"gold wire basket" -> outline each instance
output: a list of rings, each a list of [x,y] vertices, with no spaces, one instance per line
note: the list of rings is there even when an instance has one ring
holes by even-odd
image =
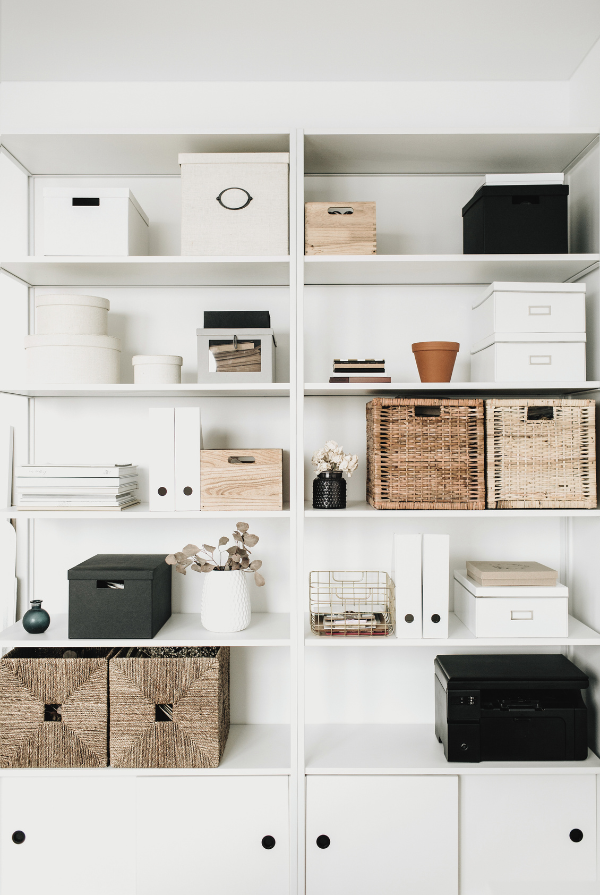
[[[311,629],[314,634],[322,636],[386,636],[393,633],[395,625],[395,602],[393,581],[386,572],[376,571],[316,571],[309,574]]]

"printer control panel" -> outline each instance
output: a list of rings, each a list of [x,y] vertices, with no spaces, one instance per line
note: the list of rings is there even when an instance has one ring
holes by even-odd
[[[460,721],[467,720],[474,721],[479,720],[481,704],[479,690],[448,690],[448,721]]]

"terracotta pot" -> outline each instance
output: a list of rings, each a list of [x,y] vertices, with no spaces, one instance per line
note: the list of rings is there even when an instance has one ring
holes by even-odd
[[[435,341],[412,343],[412,350],[414,354],[421,382],[450,382],[460,344],[455,342]]]

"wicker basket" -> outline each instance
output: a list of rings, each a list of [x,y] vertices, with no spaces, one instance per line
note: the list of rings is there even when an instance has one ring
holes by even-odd
[[[486,401],[487,479],[488,507],[493,508],[595,508],[597,504],[595,460],[595,401],[589,400],[531,398],[527,399],[495,399]]]
[[[485,509],[484,451],[484,408],[482,399],[443,399],[375,398],[367,406],[367,501],[377,509]]]
[[[213,768],[218,766],[226,744],[229,728],[229,671],[230,649],[226,647],[215,648],[175,649],[167,651],[177,657],[159,658],[149,655],[157,650],[129,649],[127,656],[113,659],[110,664],[110,757],[112,766],[131,768]],[[201,655],[187,656],[187,652]]]
[[[0,659],[0,766],[4,768],[80,768],[103,767],[108,764],[108,660],[111,650],[89,648],[76,650],[78,658],[63,658],[66,649],[16,648]]]
[[[311,629],[316,635],[333,636],[384,636],[392,633],[395,626],[395,607],[393,582],[386,572],[378,571],[316,571],[310,573],[309,585],[310,596]]]

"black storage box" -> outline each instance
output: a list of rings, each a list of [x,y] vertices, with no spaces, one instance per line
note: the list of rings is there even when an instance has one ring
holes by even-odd
[[[166,554],[125,554],[107,555],[99,554],[68,570],[69,588],[69,639],[152,639],[171,616],[171,567],[165,563]]]
[[[462,209],[463,223],[463,253],[470,254],[568,253],[568,199],[569,187],[565,185],[508,185],[504,186],[482,186]]]
[[[264,328],[269,329],[271,326],[269,311],[204,311],[204,328],[209,329],[249,329]]]
[[[514,655],[457,655],[437,656],[435,660],[435,733],[443,745],[446,759],[453,762],[506,761],[546,761],[583,760],[587,758],[587,710],[580,691],[589,685],[588,677],[561,654]]]

